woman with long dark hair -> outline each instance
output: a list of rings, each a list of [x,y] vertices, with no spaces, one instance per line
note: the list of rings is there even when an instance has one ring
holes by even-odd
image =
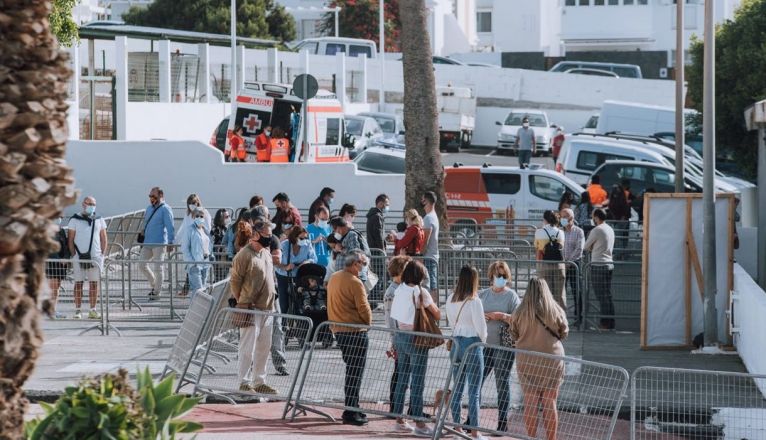
[[[228,270],[224,262],[229,261],[227,253],[225,240],[228,228],[231,223],[231,215],[227,209],[221,208],[216,211],[213,220],[213,224],[210,233],[213,243],[213,253],[217,262],[214,268],[214,278],[213,282],[219,281],[226,278]]]
[[[615,247],[614,251],[615,257],[619,257],[618,250],[624,252],[627,247],[629,226],[629,222],[631,214],[631,208],[624,189],[621,185],[616,184],[612,186],[609,197],[608,212],[607,211],[608,219],[612,224],[613,229],[615,233]]]
[[[594,226],[591,219],[594,208],[590,200],[590,194],[588,191],[584,191],[581,195],[580,202],[574,209],[574,219],[576,224],[583,229],[586,237],[588,233]]]
[[[316,263],[317,260],[314,248],[309,239],[307,230],[301,226],[293,226],[290,230],[287,239],[280,244],[281,252],[281,259],[280,263],[275,265],[275,269],[277,281],[277,286],[280,309],[282,313],[292,313],[290,294],[290,280],[296,276],[298,266],[307,263]]]

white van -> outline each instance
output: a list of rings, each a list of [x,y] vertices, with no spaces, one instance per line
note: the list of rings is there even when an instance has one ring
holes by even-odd
[[[671,107],[656,106],[630,102],[624,102],[607,100],[603,102],[596,129],[596,133],[627,133],[650,136],[660,132],[675,132],[675,109]],[[697,111],[690,109],[684,109],[685,115],[692,115]]]
[[[377,54],[376,43],[371,40],[350,38],[332,37],[322,37],[318,38],[309,38],[298,42],[293,49],[299,52],[306,50],[311,54],[335,56],[338,53],[344,53],[351,57],[358,57],[364,55],[369,59],[376,58]]]
[[[660,153],[651,148],[643,148],[626,144],[619,141],[613,141],[575,136],[567,136],[556,164],[556,170],[582,185],[586,185],[589,181],[591,175],[600,165],[609,160],[626,160],[641,161],[671,165]]]
[[[469,148],[475,126],[477,97],[469,87],[456,87],[448,86],[436,86],[436,96],[438,115],[438,122],[440,138],[440,148],[453,152],[459,152],[459,148]]]

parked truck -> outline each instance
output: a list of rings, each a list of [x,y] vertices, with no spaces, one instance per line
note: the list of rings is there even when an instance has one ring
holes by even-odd
[[[466,149],[470,146],[475,125],[476,105],[476,96],[471,88],[465,87],[455,87],[449,86],[437,86],[436,90],[440,141],[440,149],[452,152],[458,152],[461,147]]]

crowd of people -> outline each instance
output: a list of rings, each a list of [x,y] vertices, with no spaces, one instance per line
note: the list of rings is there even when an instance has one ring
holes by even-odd
[[[417,330],[416,315],[422,310],[437,324],[443,316],[438,304],[439,225],[436,194],[428,192],[420,197],[424,215],[413,209],[406,211],[396,231],[384,230],[390,202],[385,194],[378,195],[367,215],[365,233],[355,230],[356,208],[346,203],[331,217],[335,191],[324,187],[308,211],[308,225],[287,194],[278,192],[272,199],[273,215],[261,196],[253,196],[246,208],[238,209],[234,222],[229,211],[220,208],[212,217],[196,194],[188,195],[185,218],[176,232],[171,207],[165,202],[162,188],[151,188],[140,235],[142,271],[150,285],[146,300],[155,301],[167,293],[163,289],[163,260],[177,246],[183,255],[190,295],[196,294],[214,279],[230,278],[232,308],[263,311],[268,314],[232,314],[240,333],[238,368],[240,390],[272,395],[279,391],[266,383],[266,367],[270,356],[278,375],[288,375],[284,353],[285,329],[278,313],[297,314],[316,308],[332,323],[332,336],[345,363],[343,423],[361,426],[368,422],[358,400],[370,344],[366,330],[372,323],[372,311],[368,297],[380,278],[369,269],[373,249],[395,248],[387,264],[390,282],[382,299],[387,325],[397,331],[386,354],[396,362],[390,388],[391,413],[399,415],[394,424],[395,431],[430,437],[434,431],[424,422],[423,397],[429,352],[410,331]],[[556,401],[564,370],[563,361],[523,354],[514,359],[513,352],[492,347],[508,347],[563,356],[562,340],[568,335],[565,285],[579,282],[567,262],[580,265],[584,252],[590,252],[592,261],[603,264],[591,266],[595,292],[601,305],[603,328],[614,328],[611,279],[614,232],[606,223],[609,214],[597,204],[607,204],[605,195],[593,188],[594,182],[574,209],[562,199],[562,210],[544,212],[544,226],[535,232],[536,256],[541,263],[522,300],[510,286],[512,273],[505,261],[492,262],[487,272],[491,287],[479,291],[479,270],[469,265],[463,266],[444,309],[452,328],[453,387],[448,394],[435,396],[438,405],[444,398],[453,421],[466,426],[478,426],[483,382],[494,371],[498,400],[498,431],[507,431],[511,370],[515,362],[524,396],[524,422],[528,435],[535,437],[541,412],[547,438],[554,439],[557,431]],[[86,196],[80,213],[71,218],[66,232],[59,231],[57,238],[73,258],[89,262],[87,266],[75,263],[75,291],[76,315],[80,315],[83,282],[90,281],[90,318],[98,317],[95,310],[100,272],[107,246],[106,225],[95,213],[96,199]],[[300,271],[309,265],[321,267],[323,276],[299,287],[300,299],[294,295],[293,284]],[[55,262],[47,266],[52,288],[62,279]],[[467,395],[468,419],[461,423],[462,393]],[[576,324],[581,319],[582,299],[575,295]],[[490,344],[486,349],[468,349],[478,342]],[[405,417],[404,399],[409,390],[409,409]],[[482,438],[477,429],[471,429],[471,437]],[[405,420],[409,417],[418,419],[413,427]],[[211,265],[213,258],[229,263]],[[462,361],[468,366],[461,371],[458,367]]]

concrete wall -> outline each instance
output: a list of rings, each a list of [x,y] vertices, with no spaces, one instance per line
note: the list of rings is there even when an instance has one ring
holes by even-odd
[[[766,294],[740,265],[734,265],[735,280],[734,287],[735,292],[734,303],[734,322],[736,331],[734,341],[738,352],[748,372],[755,374],[766,374],[766,352],[763,348],[763,337],[766,333]],[[766,394],[766,380],[757,380],[757,384],[762,393]]]
[[[372,206],[376,195],[384,191],[390,196],[392,210],[402,210],[404,203],[404,175],[358,174],[354,163],[334,164],[236,164],[223,162],[223,156],[218,150],[198,142],[68,141],[66,156],[67,164],[74,169],[75,181],[83,196],[92,195],[97,198],[99,216],[112,215],[145,208],[148,203],[147,193],[151,187],[159,186],[164,189],[167,203],[173,206],[183,206],[189,193],[198,193],[204,204],[210,207],[238,207],[246,205],[253,194],[263,195],[270,207],[272,197],[279,192],[286,192],[297,207],[307,208],[325,185],[335,189],[337,209],[343,203],[353,203],[360,209]]]
[[[216,103],[211,104],[193,103],[160,103],[128,102],[127,107],[126,118],[128,138],[132,141],[157,140],[190,140],[208,143],[214,130],[220,121],[230,113],[230,104]]]

